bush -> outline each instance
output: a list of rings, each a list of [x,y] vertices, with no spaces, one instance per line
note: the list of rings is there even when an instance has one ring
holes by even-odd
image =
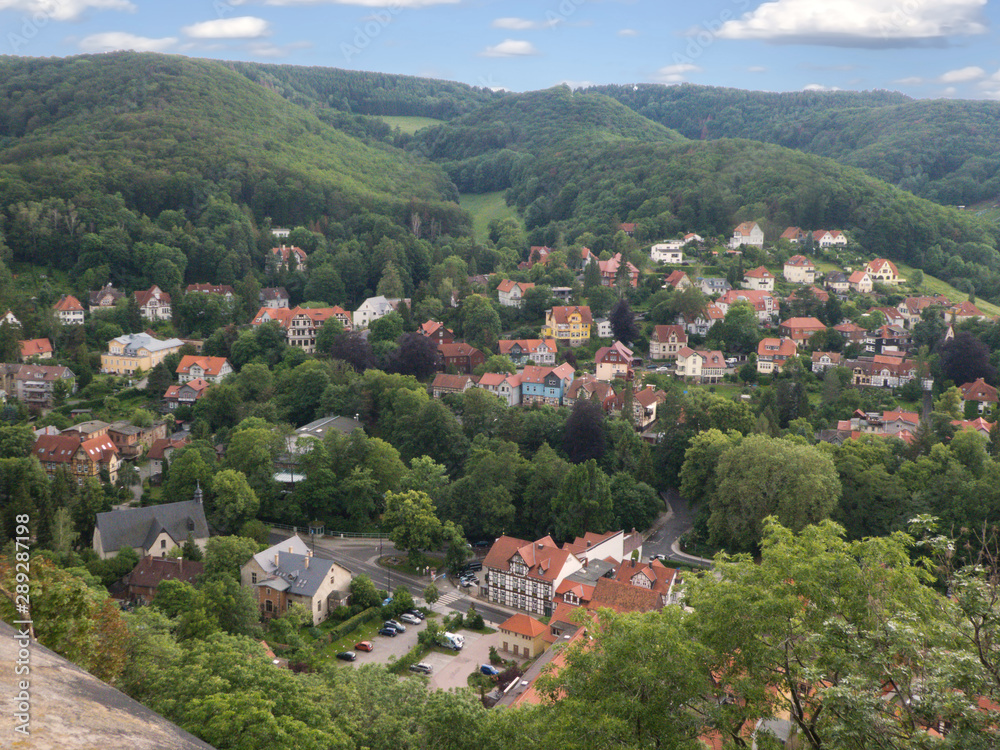
[[[381,616],[381,607],[373,607],[363,611],[357,615],[336,626],[329,631],[329,639],[331,642],[337,640],[350,633],[355,631],[361,625],[371,621],[377,619]]]
[[[503,660],[495,646],[490,646],[489,653],[489,660],[491,665],[498,665],[503,663]]]
[[[430,646],[422,643],[418,637],[418,643],[399,659],[391,663],[388,667],[388,671],[393,674],[402,674],[408,671],[410,666],[419,662],[430,649]]]

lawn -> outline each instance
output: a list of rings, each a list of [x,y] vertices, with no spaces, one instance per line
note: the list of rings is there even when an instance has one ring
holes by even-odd
[[[474,234],[477,241],[482,242],[486,240],[490,221],[497,219],[512,218],[521,225],[521,221],[514,209],[506,205],[504,198],[504,190],[490,193],[476,194],[461,194],[460,199],[460,206],[472,215]]]
[[[425,553],[419,566],[415,566],[410,563],[408,556],[387,556],[379,558],[378,563],[381,566],[396,571],[413,575],[424,575],[425,571],[421,568],[429,567],[440,570],[445,567],[445,560],[444,556],[427,554]]]
[[[930,275],[925,272],[921,291],[925,293],[936,293],[944,295],[954,302],[962,302],[968,298],[968,294],[958,290],[946,282]],[[1000,307],[977,297],[975,304],[983,314],[993,316],[1000,315]],[[904,278],[915,269],[901,262],[896,262],[897,267]]]
[[[379,116],[379,118],[394,128],[399,128],[401,132],[412,135],[419,130],[431,126],[443,123],[443,120],[425,117],[413,116]]]

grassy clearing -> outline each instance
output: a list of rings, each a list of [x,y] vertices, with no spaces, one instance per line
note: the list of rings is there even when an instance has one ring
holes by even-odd
[[[393,128],[399,128],[401,132],[412,135],[419,130],[427,127],[443,123],[443,120],[425,117],[413,116],[378,116],[381,119]]]
[[[958,290],[946,282],[930,275],[925,272],[921,291],[925,293],[938,293],[946,296],[953,302],[960,302],[967,299],[968,294]],[[1000,307],[977,297],[975,305],[985,314],[992,316],[1000,315]],[[905,279],[914,269],[910,266],[897,262],[897,266],[901,274]]]
[[[968,207],[967,210],[973,213],[978,217],[1000,223],[1000,202],[996,199],[991,199]]]
[[[460,199],[460,206],[472,215],[474,234],[477,241],[481,242],[486,241],[489,223],[494,219],[512,218],[521,225],[521,221],[514,209],[506,205],[504,198],[504,190],[489,193],[477,194],[461,194]]]
[[[445,556],[437,555],[424,554],[419,564],[415,566],[410,562],[408,557],[400,556],[386,556],[379,559],[378,564],[382,567],[396,571],[413,575],[423,575],[425,567],[429,566],[435,569],[442,569],[445,565]]]

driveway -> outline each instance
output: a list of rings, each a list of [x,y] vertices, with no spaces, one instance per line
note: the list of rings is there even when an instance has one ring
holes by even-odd
[[[484,635],[460,629],[459,633],[465,637],[465,647],[459,652],[440,653],[436,651],[427,655],[423,660],[434,668],[429,680],[429,688],[447,690],[453,688],[468,688],[468,677],[471,672],[478,670],[480,665],[489,663],[489,647],[499,645],[500,632]]]
[[[356,661],[350,663],[344,662],[337,662],[343,664],[350,664],[356,667],[366,664],[380,664],[387,665],[391,657],[401,658],[417,644],[417,633],[426,628],[426,620],[419,625],[405,624],[406,632],[397,634],[395,638],[376,634],[370,639],[375,648],[372,652],[366,652],[351,648],[357,655]]]

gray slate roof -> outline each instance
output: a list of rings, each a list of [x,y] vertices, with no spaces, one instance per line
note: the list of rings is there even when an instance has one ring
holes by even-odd
[[[258,586],[266,586],[287,592],[295,595],[311,597],[315,595],[328,576],[335,561],[286,552],[279,552],[278,567],[271,572],[275,578],[257,582]]]
[[[138,508],[125,509],[97,514],[97,527],[100,531],[102,545],[105,552],[113,552],[123,547],[144,548],[162,531],[166,531],[176,543],[182,544],[189,534],[196,539],[209,537],[209,532],[203,505],[193,500]]]

